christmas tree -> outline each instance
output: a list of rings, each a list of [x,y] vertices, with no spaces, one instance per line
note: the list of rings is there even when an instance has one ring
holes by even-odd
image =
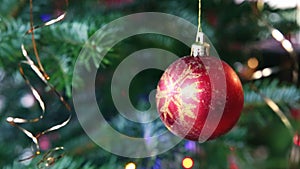
[[[244,94],[244,105],[238,123],[227,133],[217,138],[201,143],[181,138],[172,134],[160,119],[155,103],[155,89],[166,68],[179,57],[190,55],[192,42],[196,39],[199,6],[197,0],[167,0],[163,1],[145,0],[112,0],[34,1],[0,0],[0,121],[0,168],[46,168],[129,169],[178,169],[182,168],[237,169],[295,169],[300,168],[300,144],[298,132],[300,118],[298,60],[300,49],[300,2],[291,0],[281,2],[274,0],[265,1],[231,0],[202,0],[201,13],[202,30],[210,40],[211,47],[217,51],[220,58],[231,66],[241,80]],[[21,119],[38,119],[20,124],[15,123]],[[31,26],[42,25],[34,30]],[[27,54],[34,64],[27,59]],[[92,78],[91,71],[95,70]]]

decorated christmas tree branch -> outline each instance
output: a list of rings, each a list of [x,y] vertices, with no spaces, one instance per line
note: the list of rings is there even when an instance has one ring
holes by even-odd
[[[260,92],[254,84],[250,87],[253,87],[251,88],[261,96],[259,97],[262,97],[264,101],[276,114],[289,131],[292,137],[294,135],[295,131],[291,123],[284,113],[283,112],[275,102],[271,99]]]
[[[25,35],[31,34],[31,39],[35,56],[36,57],[37,65],[31,58],[28,54],[24,44],[21,45],[21,49],[22,53],[26,60],[19,62],[19,71],[26,83],[29,87],[34,97],[38,102],[42,112],[40,116],[36,118],[30,119],[21,118],[15,117],[8,117],[6,120],[9,124],[17,128],[23,132],[26,136],[30,138],[35,146],[35,154],[29,157],[19,160],[22,161],[27,160],[35,157],[41,154],[39,142],[39,138],[47,133],[52,131],[57,130],[65,126],[69,122],[71,118],[71,114],[69,114],[68,118],[62,122],[51,127],[37,134],[34,134],[28,130],[20,126],[20,124],[31,123],[35,123],[41,121],[44,117],[46,110],[46,106],[41,96],[37,90],[32,84],[30,80],[27,76],[23,65],[29,66],[31,70],[35,73],[41,81],[52,90],[70,113],[71,108],[62,95],[57,91],[55,87],[48,82],[50,78],[46,72],[45,72],[40,59],[37,48],[34,33],[36,29],[51,25],[64,19],[66,12],[56,18],[51,20],[47,22],[42,25],[34,27],[33,22],[33,11],[32,13],[33,5],[32,0],[30,0],[30,28]],[[45,154],[40,162],[38,162],[38,168],[44,168],[52,165],[59,159],[63,156],[63,153],[58,153],[64,149],[63,147],[57,147],[50,150]],[[66,5],[68,5],[68,1],[66,0]],[[60,155],[53,155],[58,154]]]
[[[262,1],[257,1],[256,5],[253,5],[252,8],[253,13],[257,16],[263,25],[267,27],[271,34],[274,39],[281,44],[282,48],[288,53],[292,61],[292,79],[293,83],[297,84],[299,83],[298,79],[299,77],[299,73],[298,75],[299,68],[297,54],[293,45],[289,40],[285,38],[283,34],[277,29],[272,26],[267,20],[259,16],[264,7],[264,2]],[[287,117],[276,103],[270,98],[261,93],[257,87],[253,84],[252,84],[251,88],[256,92],[273,111],[279,118],[290,133],[294,142],[291,153],[290,152],[289,163],[289,168],[291,169],[295,168],[299,168],[299,145],[298,134]],[[297,3],[297,9],[299,10],[299,3]],[[296,20],[299,21],[298,17]],[[295,141],[295,137],[297,138]],[[297,12],[300,13],[298,10]]]
[[[273,38],[280,43],[282,47],[289,55],[292,60],[293,65],[292,68],[292,79],[295,84],[298,84],[299,72],[298,74],[299,69],[298,60],[297,54],[293,45],[290,40],[286,39],[282,33],[277,29],[272,26],[267,20],[259,16],[264,7],[264,2],[262,1],[257,1],[255,5],[252,5],[252,10],[262,24],[267,27]],[[300,18],[296,18],[297,22],[299,19]],[[299,11],[296,12],[300,13]]]
[[[285,38],[281,32],[277,29],[272,26],[268,21],[260,17],[259,16],[260,12],[262,11],[264,6],[264,2],[262,1],[257,1],[255,5],[252,5],[252,10],[253,12],[259,19],[268,29],[275,40],[281,43],[281,45],[286,52],[289,53],[290,56],[293,61],[293,81],[296,85],[298,82],[298,74],[299,68],[298,63],[297,54],[291,42]],[[257,87],[253,84],[252,83],[251,87],[254,91],[260,95],[260,96],[264,101],[275,113],[280,119],[289,131],[293,137],[295,131],[289,120],[285,115],[283,112],[275,102],[270,98],[261,93]]]

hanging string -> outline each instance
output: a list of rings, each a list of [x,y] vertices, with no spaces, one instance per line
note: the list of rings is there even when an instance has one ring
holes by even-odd
[[[201,21],[201,17],[202,17],[201,15],[202,11],[202,7],[201,0],[199,0],[198,3],[198,28],[197,32],[196,41],[197,42],[203,43],[203,37]]]
[[[18,128],[20,130],[29,138],[30,138],[35,146],[34,154],[32,156],[19,160],[21,161],[28,160],[33,158],[41,154],[39,142],[39,138],[44,135],[52,131],[58,130],[68,124],[71,118],[71,108],[64,98],[56,89],[53,85],[48,82],[50,78],[45,72],[43,67],[39,56],[35,39],[34,32],[36,29],[51,25],[64,19],[66,14],[66,12],[55,18],[41,25],[34,27],[33,20],[33,5],[32,0],[30,0],[30,29],[26,32],[24,36],[30,34],[31,34],[31,39],[34,52],[37,63],[37,66],[28,54],[24,44],[21,44],[21,50],[23,55],[26,60],[19,62],[19,71],[26,83],[29,87],[34,97],[37,101],[41,109],[41,113],[39,117],[31,119],[20,118],[16,117],[7,117],[6,121],[11,125]],[[46,111],[46,106],[41,96],[37,90],[33,86],[29,78],[28,78],[24,69],[24,66],[28,66],[43,83],[51,89],[63,104],[68,111],[68,115],[66,119],[59,123],[47,129],[36,134],[34,134],[28,130],[20,126],[20,124],[30,123],[34,123],[38,122],[42,120]],[[61,147],[57,147],[50,150],[46,153],[38,164],[38,168],[43,168],[48,167],[52,165],[60,158],[65,154],[60,152],[59,155],[53,155],[61,151],[65,148]],[[65,0],[66,6],[68,6],[68,0]]]
[[[191,47],[191,51],[190,56],[194,56],[195,57],[200,56],[209,55],[209,44],[205,42],[205,36],[203,32],[202,31],[201,15],[202,11],[202,7],[201,0],[198,0],[198,27],[196,37],[196,41]]]
[[[199,6],[198,13],[198,32],[202,32],[201,18],[202,10],[201,0],[199,0],[199,3],[198,8]]]

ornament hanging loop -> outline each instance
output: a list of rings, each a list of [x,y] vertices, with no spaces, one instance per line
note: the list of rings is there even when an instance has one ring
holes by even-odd
[[[191,50],[191,56],[195,57],[202,56],[209,56],[210,45],[206,42],[204,40],[204,33],[202,32],[198,32],[197,34],[197,38],[198,40],[192,45]]]
[[[198,29],[196,37],[196,42],[192,45],[191,49],[191,53],[190,55],[195,57],[202,56],[209,56],[210,45],[209,44],[205,42],[205,36],[203,32],[202,33],[201,18],[201,0],[199,0],[199,4],[198,19]]]

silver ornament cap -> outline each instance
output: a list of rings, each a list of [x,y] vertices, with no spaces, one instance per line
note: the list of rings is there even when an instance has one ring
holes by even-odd
[[[191,56],[197,57],[202,56],[209,56],[210,45],[208,43],[204,42],[204,33],[202,32],[198,32],[197,34],[197,38],[196,42],[192,45],[191,50]]]

